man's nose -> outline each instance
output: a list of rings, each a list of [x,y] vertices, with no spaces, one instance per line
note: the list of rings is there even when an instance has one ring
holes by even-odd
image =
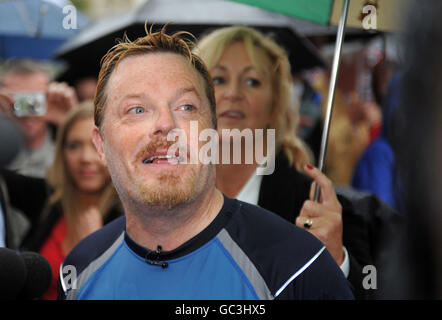
[[[174,129],[176,126],[175,120],[173,115],[172,112],[169,107],[162,107],[164,108],[159,108],[157,112],[157,117],[153,134],[156,135],[166,135],[168,134],[170,130]]]

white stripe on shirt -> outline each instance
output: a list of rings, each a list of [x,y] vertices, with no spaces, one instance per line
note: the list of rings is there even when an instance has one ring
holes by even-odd
[[[326,248],[325,246],[321,248],[318,253],[314,256],[301,268],[285,282],[283,286],[275,293],[274,297],[276,298],[288,285],[304,271],[318,258],[325,249]]]

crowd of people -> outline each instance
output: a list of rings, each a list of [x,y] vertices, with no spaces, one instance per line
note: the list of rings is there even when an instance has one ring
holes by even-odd
[[[373,73],[373,86],[377,104],[383,114],[381,132],[361,154],[350,184],[344,185],[315,167],[315,148],[307,133],[300,128],[300,108],[293,96],[295,80],[286,52],[275,40],[254,28],[243,26],[217,28],[194,43],[188,40],[186,33],[169,34],[165,28],[134,40],[124,39],[105,54],[97,80],[89,79],[75,88],[52,80],[37,61],[16,59],[6,63],[1,76],[0,99],[0,125],[18,137],[15,155],[0,162],[0,247],[37,252],[46,258],[52,270],[51,284],[39,299],[364,299],[441,297],[439,290],[413,292],[415,282],[404,288],[408,275],[397,268],[410,256],[402,253],[409,234],[407,221],[419,221],[419,207],[409,199],[413,189],[411,151],[405,147],[400,132],[413,136],[412,128],[419,129],[420,138],[428,138],[423,126],[422,112],[413,110],[401,90],[419,77],[415,72],[382,62]],[[187,161],[204,149],[201,140],[192,141],[192,123],[198,124],[198,137],[207,129],[216,130],[220,148],[216,162]],[[44,93],[44,112],[19,114],[19,95],[31,93]],[[170,132],[183,131],[190,139],[180,145],[180,152],[170,153]],[[428,190],[431,202],[421,206],[436,225],[436,197]],[[63,276],[63,266],[74,266],[78,277],[73,288]],[[262,149],[267,162],[245,162],[246,155]],[[224,135],[235,130],[252,132],[251,146],[244,143],[244,136]],[[322,90],[303,80],[317,103]],[[274,171],[261,176],[260,167],[272,162]],[[378,274],[367,284],[367,267],[374,267]],[[432,260],[426,262],[437,270],[440,256],[431,254]],[[233,162],[236,142],[243,162]],[[434,229],[425,240],[437,243]],[[417,147],[417,140],[410,138],[405,145]],[[320,191],[319,201],[313,199],[316,184]],[[3,136],[0,147],[12,149]],[[433,159],[432,153],[425,149],[424,160]],[[437,190],[439,179],[431,187]],[[411,119],[422,120],[412,125]],[[273,130],[274,135],[261,134]]]

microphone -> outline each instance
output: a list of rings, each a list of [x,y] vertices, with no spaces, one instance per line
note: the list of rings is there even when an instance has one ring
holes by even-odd
[[[40,297],[49,287],[52,277],[52,272],[48,261],[42,256],[34,252],[24,252],[20,253],[7,248],[0,248],[0,300],[30,300]]]
[[[18,297],[19,300],[31,300],[40,297],[49,287],[51,283],[52,277],[52,271],[49,263],[44,257],[37,253],[33,252],[22,252],[21,255],[24,261],[27,271],[27,275],[25,283]]]
[[[23,259],[20,254],[11,249],[5,248],[0,248],[0,300],[14,300],[20,293],[22,288],[25,284],[27,275],[26,266]]]
[[[159,244],[156,251],[150,251],[150,252],[146,254],[145,259],[146,262],[151,265],[160,266],[164,269],[168,267],[168,263],[163,261],[157,261],[160,259],[160,255],[162,251],[162,248]]]

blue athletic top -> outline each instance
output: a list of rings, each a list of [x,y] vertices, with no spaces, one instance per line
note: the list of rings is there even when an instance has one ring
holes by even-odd
[[[215,219],[199,234],[174,250],[168,251],[149,250],[135,243],[125,231],[125,218],[121,217],[89,236],[78,244],[66,258],[60,269],[59,299],[158,299],[167,300],[194,299],[229,300],[252,299],[353,299],[353,294],[349,283],[322,243],[310,234],[270,212],[259,207],[225,197],[223,207]]]

